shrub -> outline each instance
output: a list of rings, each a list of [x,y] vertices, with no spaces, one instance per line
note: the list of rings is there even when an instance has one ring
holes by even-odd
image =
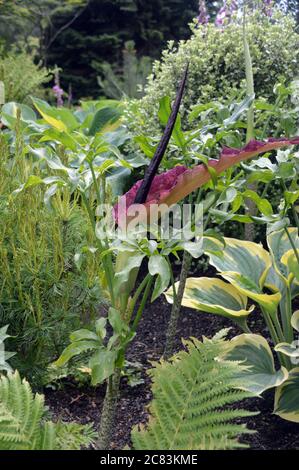
[[[139,103],[133,102],[128,112],[127,119],[132,130],[138,134],[147,132],[152,134],[158,130],[157,123],[157,116],[160,99],[167,95],[173,98],[187,62],[190,61],[189,79],[182,109],[183,116],[196,104],[208,102],[215,99],[225,100],[240,94],[240,90],[245,90],[245,75],[244,54],[242,40],[242,24],[236,20],[224,29],[218,28],[212,24],[201,26],[197,29],[193,28],[193,35],[189,40],[180,42],[177,48],[172,40],[162,55],[162,60],[154,62],[153,71],[149,78],[145,96]],[[288,82],[294,78],[298,70],[299,42],[299,35],[295,31],[295,21],[289,16],[276,12],[271,19],[256,12],[251,14],[248,21],[247,34],[252,56],[256,96],[267,98],[270,102],[274,100],[273,86],[279,81]]]
[[[30,95],[40,96],[43,94],[42,85],[50,80],[51,76],[48,70],[40,64],[35,64],[33,57],[25,52],[11,52],[6,55],[0,53],[0,81],[4,82],[5,90],[5,101],[26,102]]]

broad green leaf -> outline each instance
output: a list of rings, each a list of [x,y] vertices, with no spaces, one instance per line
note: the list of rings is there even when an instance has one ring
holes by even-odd
[[[165,126],[167,124],[169,117],[171,113],[171,102],[169,97],[165,95],[165,97],[161,99],[158,114],[161,124]],[[184,134],[182,130],[181,123],[181,118],[179,114],[178,114],[172,135],[174,140],[178,147],[182,148],[184,147],[186,143]]]
[[[121,335],[125,329],[126,330],[127,330],[127,326],[125,322],[122,319],[120,313],[117,309],[111,307],[109,310],[108,316],[109,322],[113,329],[114,333]]]
[[[238,273],[232,272],[222,272],[221,276],[228,281],[234,286],[242,293],[258,303],[272,315],[275,315],[277,310],[278,305],[281,299],[281,294],[278,292],[274,294],[266,294],[249,279]]]
[[[202,277],[198,278],[187,278],[186,285],[182,302],[183,306],[209,313],[221,315],[237,322],[244,321],[250,313],[254,310],[254,305],[247,309],[247,297],[239,292],[236,288],[217,278],[211,278]],[[171,287],[165,294],[168,302],[173,303],[173,293]],[[179,283],[176,283],[177,288]]]
[[[298,332],[299,332],[299,310],[298,310],[294,312],[291,318],[291,324],[294,329]]]
[[[55,366],[60,367],[67,363],[70,359],[84,352],[86,352],[90,350],[98,349],[99,347],[99,342],[97,337],[97,341],[91,340],[84,340],[75,342],[66,347],[60,356],[54,363]]]
[[[163,256],[159,255],[154,255],[150,257],[148,265],[149,273],[153,276],[157,275],[152,296],[152,302],[158,298],[167,288],[169,284],[170,280],[170,269],[168,264],[166,260]]]
[[[238,273],[258,288],[262,288],[268,271],[271,266],[271,259],[269,254],[262,246],[252,242],[229,238],[224,237],[225,246],[224,248],[222,243],[214,238],[208,240],[209,246],[205,241],[204,246],[206,254],[210,257],[210,262],[219,272],[231,272]]]
[[[103,383],[104,381],[112,375],[115,369],[115,364],[117,357],[117,351],[101,349],[95,353],[92,357],[89,362],[89,366],[91,369],[91,382],[93,386]]]
[[[299,367],[293,369],[289,372],[289,376],[287,380],[276,390],[275,397],[274,413],[286,420],[294,422],[299,423]]]
[[[145,254],[138,252],[132,252],[127,251],[123,252],[120,252],[117,257],[116,271],[115,278],[115,287],[117,291],[133,278],[135,277],[142,262],[145,256]],[[128,294],[130,293],[130,288],[128,285],[127,287],[129,291]],[[131,284],[131,282],[128,283]]]
[[[281,263],[285,265],[287,267],[288,275],[288,279],[289,283],[295,278],[298,283],[299,279],[299,266],[298,261],[293,249],[292,249],[284,253],[284,254],[281,259]],[[298,254],[299,252],[299,247],[297,250]]]
[[[80,123],[73,112],[65,107],[58,107],[50,106],[47,102],[37,98],[32,98],[34,105],[38,110],[41,114],[40,110],[49,117],[63,123],[67,131],[71,132],[79,127]],[[48,123],[52,125],[52,124],[44,118]]]
[[[293,341],[295,342],[291,344],[285,342],[277,344],[274,349],[275,349],[276,352],[279,352],[284,354],[289,357],[295,358],[299,358],[299,348],[297,342]],[[299,362],[299,360],[298,359],[298,364]]]
[[[255,192],[251,190],[247,190],[243,193],[243,197],[246,198],[250,199],[254,202],[261,213],[267,216],[271,216],[273,214],[273,210],[271,205],[269,201],[266,199],[262,198]]]
[[[70,338],[71,342],[74,342],[84,340],[91,340],[98,341],[99,338],[98,337],[95,333],[89,330],[85,329],[80,329],[82,330],[78,330],[70,334]]]
[[[89,130],[88,134],[93,136],[100,132],[105,132],[112,131],[114,125],[119,126],[119,120],[121,116],[121,111],[117,108],[110,107],[106,107],[98,110],[95,114]]]
[[[20,114],[20,118],[21,124],[25,125],[25,126],[32,122],[36,121],[36,115],[34,111],[28,106],[23,104],[19,104],[14,102],[10,102],[3,105],[1,109],[1,120],[5,126],[10,128],[15,125],[17,119],[18,111]]]
[[[288,373],[286,369],[282,367],[279,371],[275,371],[274,359],[270,348],[266,340],[262,336],[254,334],[243,334],[234,338],[229,342],[228,349],[225,355],[225,359],[235,361],[241,361],[243,365],[248,368],[242,372],[240,378],[244,380],[244,386],[242,388],[251,392],[259,395],[268,389],[281,385],[288,378]]]
[[[150,143],[148,138],[146,136],[142,135],[138,136],[137,135],[134,139],[136,143],[137,142],[140,148],[144,153],[147,157],[151,158],[153,157],[157,146]]]
[[[95,325],[96,333],[101,340],[105,339],[106,335],[106,329],[107,319],[105,318],[99,318],[95,323]]]
[[[269,232],[270,225],[268,229],[267,242],[271,255],[273,262],[274,267],[278,274],[278,275],[286,285],[289,283],[289,274],[288,265],[283,262],[282,259],[285,261],[284,255],[291,250],[293,250],[292,245],[286,232],[284,229]],[[298,229],[293,227],[286,227],[291,238],[295,246],[299,251],[299,244]],[[294,286],[291,286],[292,290],[294,289]]]
[[[227,127],[235,123],[244,112],[249,109],[249,108],[252,104],[254,101],[255,95],[247,95],[244,100],[235,107],[234,111],[231,116],[223,121],[223,126]]]
[[[262,246],[255,243],[246,241],[229,238],[224,238],[225,244],[224,249],[221,242],[215,239],[211,239],[204,242],[205,248],[205,252],[210,258],[210,262],[220,273],[222,277],[228,281],[244,295],[259,303],[271,313],[275,313],[281,297],[280,293],[276,293],[271,295],[265,294],[262,290],[268,273],[272,265],[270,255]]]
[[[67,132],[67,126],[60,120],[53,117],[49,114],[51,108],[44,102],[41,102],[43,101],[37,99],[33,99],[34,106],[35,106],[37,110],[45,121],[51,126],[61,132]]]

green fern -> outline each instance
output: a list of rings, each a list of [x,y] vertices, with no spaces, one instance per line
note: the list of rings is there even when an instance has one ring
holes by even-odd
[[[86,426],[74,423],[61,423],[45,422],[43,418],[45,413],[44,396],[39,394],[34,395],[29,384],[25,379],[21,380],[19,373],[17,371],[6,376],[0,376],[0,450],[57,450],[61,449],[66,450],[80,449],[81,446],[87,446],[91,444],[95,438],[95,434],[92,430],[90,425]]]
[[[245,424],[237,424],[235,420],[256,414],[242,409],[233,409],[228,406],[251,396],[246,392],[237,389],[236,373],[242,366],[236,363],[216,359],[223,354],[225,349],[224,332],[210,340],[204,338],[203,343],[194,338],[184,343],[187,351],[181,351],[172,358],[170,362],[162,361],[156,364],[150,372],[153,382],[152,390],[154,397],[150,405],[150,418],[147,426],[135,427],[132,432],[132,439],[134,450],[200,450],[231,449],[246,447],[238,442],[237,437],[241,434],[254,432],[247,429]]]

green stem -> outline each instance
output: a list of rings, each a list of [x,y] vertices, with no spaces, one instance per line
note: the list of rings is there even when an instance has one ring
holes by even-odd
[[[292,309],[292,307],[291,292],[289,287],[288,286],[286,292],[284,295],[281,300],[280,305],[280,310],[285,340],[290,343],[294,340],[294,334],[291,323]]]
[[[127,319],[128,323],[130,321],[135,307],[141,293],[146,286],[151,276],[149,273],[147,275],[140,284],[136,290],[136,291],[130,303],[130,305],[127,314]]]
[[[261,307],[261,310],[265,321],[270,333],[272,339],[275,345],[279,344],[281,341],[279,338],[278,334],[273,324],[271,316],[265,309]],[[280,353],[278,353],[279,360],[281,364],[287,368],[289,367],[288,360],[288,358],[284,355]]]
[[[295,222],[298,229],[299,231],[299,218],[295,208],[293,204],[292,206],[292,211]]]
[[[152,284],[154,278],[151,276],[148,280],[140,305],[138,309],[134,320],[131,328],[131,332],[136,332],[137,328],[143,312],[150,293],[151,288]]]

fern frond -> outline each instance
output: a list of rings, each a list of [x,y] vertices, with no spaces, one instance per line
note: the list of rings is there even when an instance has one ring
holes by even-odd
[[[92,429],[91,425],[82,425],[74,423],[60,423],[45,422],[43,418],[45,413],[44,396],[39,394],[33,394],[30,385],[24,378],[22,381],[17,371],[6,376],[0,376],[0,450],[54,450],[58,449],[65,450],[78,450],[83,446],[89,446],[95,438],[95,434]]]
[[[132,432],[132,439],[134,450],[194,450],[235,449],[245,446],[237,441],[237,437],[242,434],[254,432],[247,429],[245,425],[236,423],[236,421],[256,414],[242,409],[233,409],[228,406],[252,396],[246,392],[236,389],[237,383],[237,376],[243,366],[238,363],[216,360],[222,356],[226,346],[223,334],[219,334],[212,340],[205,339],[203,343],[194,338],[184,342],[186,350],[178,353],[168,362],[161,360],[150,372],[153,382],[152,389],[154,397],[149,408],[150,416],[147,426],[135,427]]]

